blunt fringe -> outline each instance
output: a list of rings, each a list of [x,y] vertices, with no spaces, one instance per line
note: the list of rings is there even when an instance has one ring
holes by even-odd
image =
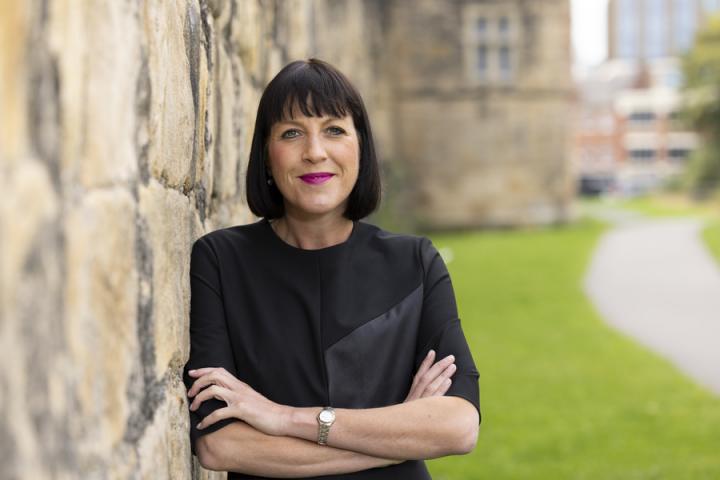
[[[267,184],[267,140],[272,126],[277,122],[292,118],[294,109],[298,108],[306,116],[333,116],[342,117],[350,113],[358,136],[360,153],[358,179],[349,196],[344,216],[351,220],[359,220],[369,215],[378,208],[381,197],[381,185],[378,161],[369,119],[361,96],[345,75],[328,63],[315,58],[290,62],[268,84],[260,99],[251,146],[246,181],[246,191],[248,206],[254,215],[270,219],[282,217],[285,213],[283,198],[276,186]]]

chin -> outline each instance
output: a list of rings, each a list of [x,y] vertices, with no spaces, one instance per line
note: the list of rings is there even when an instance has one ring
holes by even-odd
[[[339,211],[343,206],[341,203],[329,205],[327,204],[317,205],[319,204],[305,205],[301,205],[297,210],[302,213],[308,215],[317,215],[317,216],[329,214],[336,211]]]

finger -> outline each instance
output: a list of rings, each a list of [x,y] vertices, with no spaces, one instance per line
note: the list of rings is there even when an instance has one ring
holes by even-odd
[[[193,369],[188,371],[188,374],[192,376],[200,376],[215,370],[222,368],[223,367],[205,367],[203,368]]]
[[[428,353],[423,361],[420,366],[414,378],[413,386],[417,384],[420,380],[423,375],[428,371],[435,357],[435,351],[431,349]]]
[[[456,368],[455,364],[451,364],[444,370],[428,383],[425,388],[422,392],[422,396],[428,396],[434,394],[436,390],[440,388],[445,380],[451,376],[455,372]]]
[[[220,370],[215,369],[196,379],[191,387],[188,391],[188,396],[191,397],[195,395],[206,386],[213,384],[222,385],[220,386],[228,387],[229,385],[226,380],[226,378]]]
[[[211,398],[214,398],[223,401],[227,402],[225,396],[228,390],[221,386],[213,385],[201,391],[194,399],[189,408],[194,411],[199,407],[201,403]]]
[[[419,393],[417,387],[411,387],[410,391],[406,397],[404,401],[405,402],[406,402],[419,398]]]
[[[453,364],[451,364],[439,376],[430,383],[423,393],[425,396],[434,394],[443,384],[456,370],[456,366]]]
[[[450,378],[446,378],[442,383],[440,386],[431,396],[443,396],[449,389],[452,383],[452,381]]]
[[[419,397],[419,392],[417,388],[423,377],[429,369],[435,357],[435,352],[432,348],[426,356],[419,368],[413,379],[410,390],[404,402],[412,400]]]
[[[454,355],[450,355],[435,363],[426,373],[421,381],[418,385],[418,388],[420,388],[420,392],[423,392],[427,386],[439,376],[449,365],[453,364],[454,360]]]
[[[228,407],[224,407],[214,411],[208,415],[204,417],[202,421],[197,424],[197,429],[202,429],[207,427],[219,421],[224,419],[233,417],[231,409]]]

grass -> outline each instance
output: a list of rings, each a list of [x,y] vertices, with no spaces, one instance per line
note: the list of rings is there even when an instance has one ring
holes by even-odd
[[[708,223],[705,227],[702,234],[703,239],[710,250],[718,261],[720,263],[720,220],[715,220]]]
[[[717,218],[720,214],[720,200],[716,198],[702,202],[694,201],[684,194],[656,194],[629,198],[617,199],[613,198],[599,199],[582,199],[581,203],[588,205],[602,205],[638,213],[650,217],[695,217],[708,219]]]
[[[592,251],[604,227],[587,221],[569,227],[534,231],[496,232],[430,235],[438,248],[449,247],[454,254],[449,266],[463,326],[479,370],[483,419],[478,445],[471,454],[427,461],[434,480],[520,479],[720,479],[720,399],[692,383],[667,362],[607,327],[600,319],[582,292],[581,281]]]

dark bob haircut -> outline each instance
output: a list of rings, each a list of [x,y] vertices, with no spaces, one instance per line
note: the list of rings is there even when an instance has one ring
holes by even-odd
[[[319,59],[312,58],[293,62],[285,66],[266,87],[260,99],[252,142],[246,179],[246,191],[249,208],[257,216],[269,219],[282,217],[285,213],[284,199],[277,187],[267,183],[268,178],[266,168],[268,157],[267,142],[272,126],[277,122],[292,118],[294,109],[298,107],[305,116],[330,116],[343,117],[351,114],[358,135],[360,156],[358,178],[349,196],[344,216],[355,221],[368,216],[379,206],[381,194],[381,186],[379,168],[370,122],[361,96],[345,75],[329,64]]]

